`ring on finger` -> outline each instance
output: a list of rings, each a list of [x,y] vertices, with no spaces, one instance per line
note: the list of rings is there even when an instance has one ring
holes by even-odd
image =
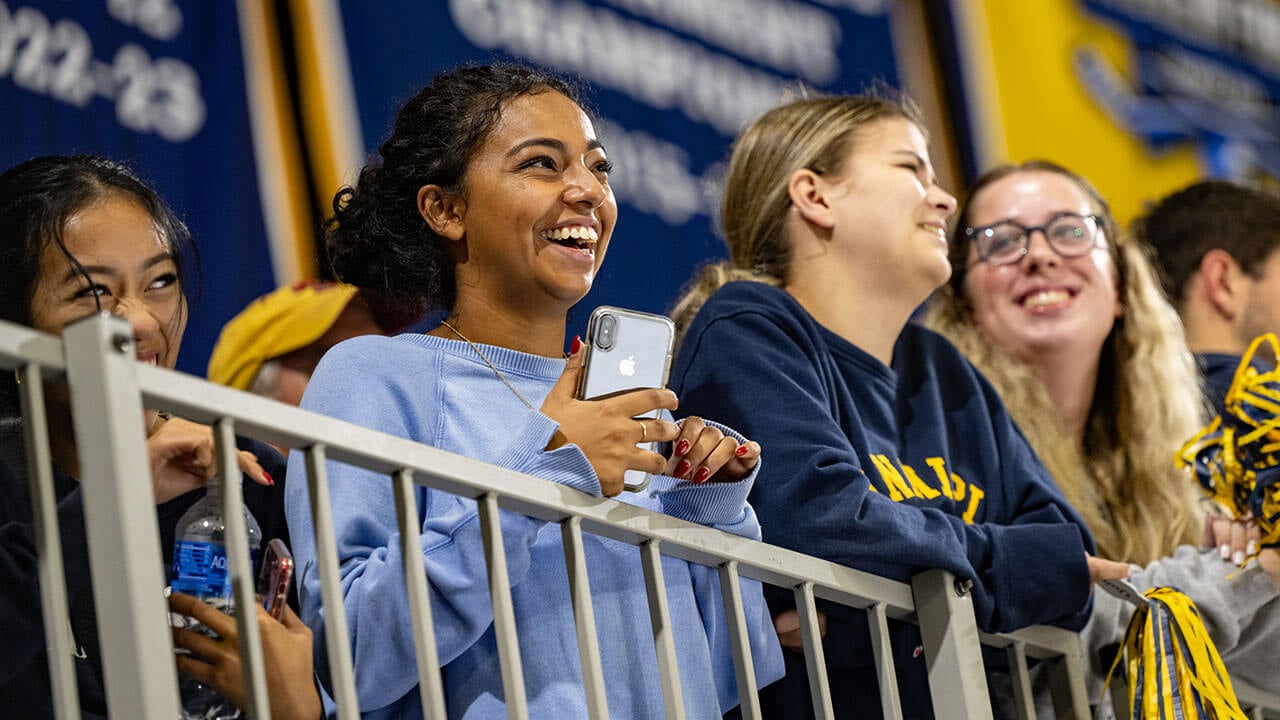
[[[647,426],[643,420],[637,420],[642,430],[642,434],[640,442],[645,442],[647,438]]]

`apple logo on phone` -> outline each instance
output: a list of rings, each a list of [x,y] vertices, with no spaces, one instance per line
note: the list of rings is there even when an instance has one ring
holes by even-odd
[[[636,364],[635,355],[631,355],[619,362],[619,372],[624,376],[630,377],[635,374]]]

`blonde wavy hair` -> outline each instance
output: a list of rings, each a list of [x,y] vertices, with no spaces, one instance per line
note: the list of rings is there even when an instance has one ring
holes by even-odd
[[[1173,465],[1174,452],[1206,421],[1199,376],[1176,313],[1163,294],[1146,246],[1121,232],[1105,200],[1082,176],[1046,160],[997,167],[982,176],[971,188],[958,216],[949,251],[953,270],[951,281],[937,292],[928,307],[925,324],[950,339],[987,376],[1072,505],[1080,512],[1095,536],[1101,557],[1144,565],[1172,553],[1178,545],[1198,542],[1202,525],[1194,483]],[[1005,177],[1022,172],[1050,172],[1069,178],[1090,198],[1101,224],[1118,278],[1123,314],[1117,319],[1100,352],[1097,382],[1081,444],[1068,435],[1044,387],[1027,366],[985,340],[975,322],[964,284],[971,247],[964,233],[972,201],[985,187]]]
[[[782,286],[788,281],[792,250],[783,230],[791,203],[788,186],[792,173],[806,168],[820,175],[838,176],[843,172],[859,130],[875,122],[889,118],[906,118],[925,131],[918,109],[908,97],[896,93],[890,88],[876,88],[873,95],[811,97],[793,101],[769,110],[749,126],[735,143],[727,170],[720,222],[730,258],[704,266],[685,288],[669,314],[675,322],[680,338],[708,297],[726,283],[740,279]]]

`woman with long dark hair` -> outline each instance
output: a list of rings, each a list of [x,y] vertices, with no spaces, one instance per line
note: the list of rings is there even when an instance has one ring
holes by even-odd
[[[195,250],[189,232],[157,194],[122,165],[97,156],[41,156],[0,174],[0,318],[57,335],[69,323],[95,312],[109,312],[130,321],[137,361],[172,369],[176,363],[188,314],[187,288]],[[11,717],[51,718],[52,710],[31,506],[27,495],[22,418],[14,375],[0,375],[0,459],[12,477],[0,478],[0,616],[7,651],[0,660],[0,704]],[[66,385],[48,385],[47,418],[72,627],[77,647],[75,660],[81,709],[85,717],[105,717],[106,709],[84,525],[84,510],[78,480],[82,463],[93,462],[78,455]],[[203,494],[206,481],[216,472],[211,428],[141,408],[139,419],[145,431],[164,562],[171,562],[176,523]],[[285,625],[260,615],[265,646],[291,659],[267,665],[275,715],[313,720],[321,710],[310,675],[310,632],[288,611]],[[179,670],[215,685],[230,698],[241,699],[237,657],[223,649],[234,646],[234,626],[218,622],[214,609],[186,597],[175,600],[175,608],[208,618],[226,630],[221,638],[207,638],[179,630],[174,641],[204,655],[178,658]],[[285,535],[282,494],[272,486],[284,476],[283,459],[265,444],[240,440],[239,466],[253,482],[244,486],[245,501],[268,537]]]

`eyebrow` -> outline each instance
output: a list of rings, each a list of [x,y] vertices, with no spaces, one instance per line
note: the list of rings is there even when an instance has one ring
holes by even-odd
[[[141,269],[146,270],[167,261],[174,261],[174,254],[167,252],[161,252],[148,259],[142,264]],[[85,275],[116,275],[115,268],[99,265],[82,265]],[[81,277],[81,272],[73,264],[64,275],[62,282],[65,284]]]
[[[568,151],[567,145],[558,139],[542,137],[544,138],[534,138],[520,143],[514,147],[506,154],[508,158],[517,154],[521,151],[527,148],[537,146],[546,146],[563,153]],[[588,151],[599,149],[603,150],[605,146],[597,139],[594,138],[588,141],[587,146]]]

